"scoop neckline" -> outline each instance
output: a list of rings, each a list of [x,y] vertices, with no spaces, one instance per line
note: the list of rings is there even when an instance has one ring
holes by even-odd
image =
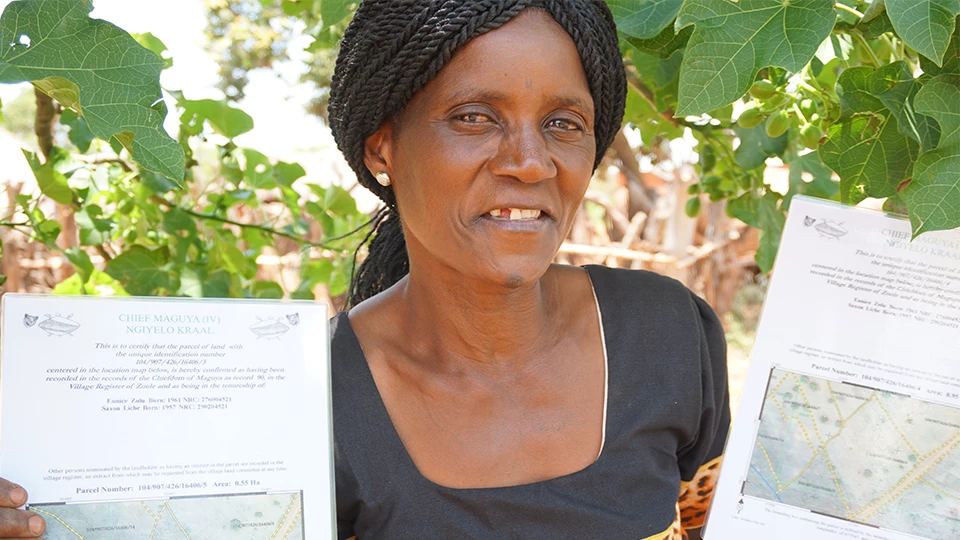
[[[585,474],[592,469],[608,454],[609,394],[609,374],[610,370],[606,332],[600,301],[600,294],[589,266],[579,266],[586,271],[591,287],[598,316],[604,360],[604,407],[602,419],[601,446],[600,452],[596,459],[581,469],[556,477],[521,484],[501,486],[457,488],[436,483],[422,474],[399,435],[387,409],[375,380],[364,352],[350,320],[348,311],[341,312],[338,316],[345,325],[353,346],[358,351],[362,366],[361,371],[365,385],[371,387],[379,422],[385,423],[391,444],[397,447],[405,465],[410,469],[418,480],[436,489],[454,493],[484,492],[488,493],[496,491],[527,489],[568,481]]]

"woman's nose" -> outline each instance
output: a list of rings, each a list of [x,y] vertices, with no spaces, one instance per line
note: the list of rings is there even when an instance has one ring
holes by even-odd
[[[509,176],[527,183],[537,182],[557,176],[557,168],[550,154],[544,134],[538,125],[524,125],[506,129],[506,133],[500,143],[497,154],[490,164],[491,172],[499,176]]]

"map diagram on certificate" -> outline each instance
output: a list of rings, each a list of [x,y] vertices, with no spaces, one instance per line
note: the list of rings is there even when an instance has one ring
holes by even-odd
[[[33,505],[28,508],[44,517],[47,523],[46,539],[53,540],[263,540],[303,540],[302,495],[298,492],[178,498],[174,499],[94,503]]]
[[[932,539],[960,538],[960,409],[880,390],[803,375],[774,368],[771,374],[743,494],[810,510],[822,514]]]

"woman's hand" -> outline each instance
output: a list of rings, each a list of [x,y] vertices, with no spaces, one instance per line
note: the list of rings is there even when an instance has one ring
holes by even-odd
[[[16,509],[26,504],[28,495],[25,489],[0,477],[0,538],[4,539],[25,538],[32,538],[39,537],[45,530],[45,521],[39,516],[32,512]]]

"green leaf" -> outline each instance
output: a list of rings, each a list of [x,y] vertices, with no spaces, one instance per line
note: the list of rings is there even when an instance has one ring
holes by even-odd
[[[324,27],[328,27],[339,23],[355,10],[357,2],[348,0],[320,0],[320,16]]]
[[[607,0],[607,4],[613,16],[618,30],[632,37],[643,39],[653,38],[659,34],[674,21],[684,0]]]
[[[259,254],[264,247],[275,245],[274,244],[273,238],[263,230],[248,227],[243,229],[243,238],[246,243],[246,249]]]
[[[702,114],[729,104],[743,96],[752,83],[760,69],[769,66],[779,66],[791,72],[799,72],[812,57],[834,26],[837,17],[833,0],[741,0],[737,2],[710,0],[686,0],[681,9],[675,26],[679,29],[692,24],[696,27],[686,47],[681,71],[678,115]]]
[[[76,212],[75,217],[75,221],[79,229],[80,241],[81,245],[99,245],[107,243],[111,240],[112,233],[116,224],[113,220],[101,218],[102,210],[98,205],[91,204]]]
[[[51,199],[61,204],[69,205],[74,202],[75,194],[68,184],[67,179],[61,172],[55,170],[54,163],[52,159],[46,163],[41,165],[37,156],[31,152],[24,150],[22,151],[31,168],[38,183],[38,186],[42,193]]]
[[[89,278],[86,282],[82,282],[80,274],[76,274],[59,283],[53,288],[52,293],[59,295],[100,295],[107,290],[111,296],[129,296],[129,294],[118,281],[104,272],[97,270],[93,270]]]
[[[180,187],[172,181],[160,175],[149,171],[143,170],[138,173],[142,184],[155,194],[163,194]]]
[[[727,208],[728,214],[760,230],[760,243],[755,259],[761,271],[765,273],[769,272],[772,268],[782,235],[785,219],[784,211],[779,207],[780,199],[776,193],[770,192],[760,196],[753,192],[749,192],[737,198],[728,201]]]
[[[252,291],[255,298],[276,299],[280,299],[284,297],[284,292],[282,288],[278,283],[271,281],[257,281],[253,284]]]
[[[921,86],[913,77],[911,67],[904,61],[898,61],[881,67],[869,76],[868,81],[871,94],[879,99],[882,104],[896,117],[899,131],[920,144],[921,151],[925,151],[936,147],[940,136],[939,128],[936,122],[928,116],[921,114],[916,114],[914,110],[914,98]]]
[[[136,34],[131,34],[140,45],[150,50],[160,58],[163,62],[163,69],[167,69],[173,66],[173,60],[164,43],[150,32]]]
[[[51,246],[55,245],[59,235],[62,231],[61,225],[55,220],[45,220],[37,220],[35,223],[34,231],[39,241],[47,246]]]
[[[643,39],[628,37],[624,40],[639,52],[662,58],[668,58],[686,45],[693,31],[693,27],[689,26],[682,29],[678,32],[675,31],[672,25],[669,25],[656,36],[648,39]]]
[[[886,0],[886,9],[892,24],[897,33],[911,48],[934,61],[938,66],[942,66],[951,35],[955,30],[956,18],[960,13],[960,0]]]
[[[79,275],[82,284],[86,284],[94,271],[94,267],[87,253],[82,248],[68,248],[64,253]]]
[[[900,214],[904,216],[908,216],[909,212],[907,208],[906,201],[903,191],[900,191],[885,200],[882,206],[882,210],[888,212]]]
[[[270,189],[276,187],[276,182],[274,178],[272,167],[268,158],[263,154],[254,150],[248,149],[243,150],[246,161],[243,171],[244,177],[249,187],[255,189]]]
[[[214,245],[218,259],[222,264],[224,269],[233,274],[245,274],[247,267],[247,260],[235,243],[229,242],[219,235],[214,237]]]
[[[194,100],[181,99],[177,104],[185,110],[180,118],[181,123],[185,125],[191,134],[199,134],[202,130],[203,121],[208,121],[213,130],[217,133],[231,139],[252,130],[254,126],[254,121],[246,112],[230,106],[225,100],[214,100],[210,99]]]
[[[915,166],[915,177],[906,190],[906,197],[914,238],[927,231],[952,229],[960,226],[960,145],[929,151],[919,157]]]
[[[85,120],[78,115],[72,109],[64,109],[60,117],[60,123],[68,127],[69,131],[68,135],[69,139],[77,148],[82,153],[86,153],[89,149],[92,142],[96,137],[89,129]]]
[[[287,187],[291,187],[296,180],[306,175],[306,173],[302,166],[296,163],[287,163],[280,160],[273,168],[276,182],[281,186]]]
[[[0,17],[0,83],[32,82],[36,87],[79,113],[96,136],[107,141],[115,135],[141,166],[181,183],[184,175],[184,155],[182,147],[163,130],[165,112],[158,78],[164,63],[152,52],[138,44],[129,34],[108,22],[88,18],[93,3],[89,0],[34,0],[10,2]]]
[[[197,232],[196,220],[190,215],[178,208],[172,208],[163,214],[162,226],[166,232],[173,234],[179,231],[185,231],[188,236],[194,236]]]
[[[763,165],[767,158],[779,155],[786,149],[788,142],[788,137],[786,133],[776,138],[770,138],[766,133],[764,125],[761,124],[752,128],[735,127],[736,134],[740,139],[740,144],[735,153],[736,162],[745,169],[752,169]]]
[[[917,111],[933,117],[938,123],[941,131],[940,148],[960,145],[960,75],[940,75],[929,81],[920,91],[914,101]]]
[[[960,75],[938,75],[926,84],[918,93],[915,99],[917,111],[935,118],[941,129],[941,138],[938,148],[924,153],[919,157],[915,166],[913,180],[906,189],[905,196],[915,237],[927,231],[949,229],[960,227]]]
[[[789,189],[782,204],[783,210],[788,211],[793,197],[799,194],[826,199],[834,199],[838,197],[839,185],[832,177],[832,170],[822,162],[817,152],[810,152],[802,156],[796,157],[788,161],[789,171]]]
[[[334,270],[334,265],[330,260],[322,259],[311,260],[302,266],[301,273],[302,277],[314,283],[328,283]]]
[[[328,284],[329,286],[330,295],[333,297],[339,296],[347,292],[349,288],[349,266],[345,267],[346,263],[342,262],[339,264],[335,265],[335,269]]]
[[[920,55],[920,66],[924,74],[932,76],[943,74],[960,74],[960,25],[958,25],[952,37],[941,65],[939,66],[924,56]]]
[[[356,202],[350,193],[340,186],[332,185],[327,188],[325,201],[324,205],[327,211],[338,217],[347,217],[357,212]]]
[[[885,108],[882,102],[872,94],[870,86],[870,78],[874,70],[867,66],[859,66],[844,70],[840,75],[837,81],[836,91],[841,105],[841,118],[846,119],[857,113],[870,112],[884,112]]]
[[[183,268],[180,278],[180,288],[176,294],[196,298],[225,298],[230,297],[231,277],[227,272],[219,271],[208,273],[204,268],[193,265],[188,265]]]
[[[840,176],[840,200],[853,205],[867,197],[883,198],[894,194],[901,183],[910,177],[918,150],[916,142],[900,133],[892,114],[859,113],[848,121],[831,126],[827,139],[818,149],[821,160]]]
[[[892,24],[885,10],[877,16],[868,20],[866,12],[863,20],[857,25],[857,29],[867,38],[875,38],[885,33],[894,31]],[[882,1],[873,1],[870,6],[871,8],[876,5],[883,5]],[[869,7],[866,11],[869,12]]]
[[[169,271],[163,267],[167,262],[165,254],[159,250],[151,250],[143,246],[135,245],[107,263],[106,273],[120,282],[128,293],[137,296],[146,296],[153,295],[162,290],[176,290],[180,286],[174,287],[175,280]]]

